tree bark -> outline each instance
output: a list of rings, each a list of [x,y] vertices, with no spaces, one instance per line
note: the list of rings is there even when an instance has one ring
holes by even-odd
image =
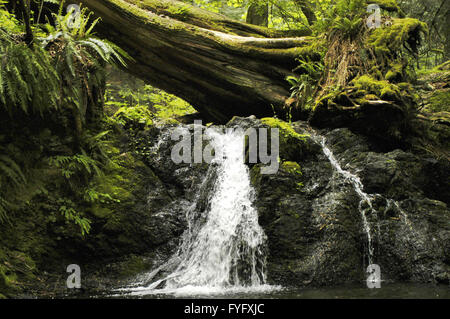
[[[285,79],[296,65],[295,59],[304,51],[304,47],[311,43],[312,37],[293,37],[281,31],[277,31],[232,20],[220,15],[173,0],[148,0],[144,1],[122,0],[85,0],[81,2],[103,19],[96,30],[123,48],[136,60],[129,63],[128,71],[155,86],[186,100],[206,118],[219,122],[225,122],[234,115],[245,116],[251,115],[264,116],[273,115],[273,110],[283,112],[285,100],[289,97],[289,86]],[[307,32],[298,32],[300,36]]]
[[[24,0],[18,0],[19,7],[25,26],[25,41],[29,47],[32,47],[33,43],[33,34],[30,23],[30,10],[29,5],[25,4]]]
[[[295,2],[300,8],[307,19],[308,22],[310,26],[317,21],[317,20],[316,16],[309,3],[309,1],[305,0],[294,0]]]
[[[268,25],[269,8],[267,3],[262,5],[253,3],[255,4],[250,5],[247,11],[247,15],[246,20],[247,23],[255,25],[263,26],[267,27]]]

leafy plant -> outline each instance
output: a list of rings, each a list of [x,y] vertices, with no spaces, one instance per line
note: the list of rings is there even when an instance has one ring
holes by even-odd
[[[85,201],[92,203],[101,202],[99,203],[116,202],[120,202],[120,200],[114,199],[110,194],[99,192],[96,190],[92,188],[88,188],[85,193],[84,196]]]
[[[55,63],[55,69],[61,78],[63,103],[72,109],[75,123],[76,137],[79,143],[88,111],[93,109],[97,104],[102,102],[104,92],[102,90],[104,83],[104,69],[106,64],[127,66],[124,58],[131,59],[125,52],[111,42],[93,37],[93,29],[100,19],[89,22],[93,14],[83,7],[73,22],[72,11],[62,16],[63,2],[58,13],[53,15],[56,22],[56,28],[47,23],[46,28],[49,34],[46,38],[42,39],[42,44],[45,49],[51,52]]]
[[[83,154],[78,154],[71,156],[56,156],[49,159],[49,163],[61,169],[61,173],[65,178],[69,179],[76,174],[101,175],[102,173],[99,167],[100,163],[88,156],[83,152]]]
[[[106,163],[110,161],[111,152],[114,148],[111,140],[107,138],[111,131],[107,130],[92,135],[91,131],[85,131],[83,135],[83,148],[86,152],[91,158],[99,163]]]
[[[4,154],[4,150],[0,148],[1,152],[0,157],[0,191],[6,190],[4,189],[10,187],[16,188],[26,183],[26,179],[19,165],[9,156]],[[12,206],[10,201],[3,197],[2,192],[0,195],[0,224],[8,220],[8,211]]]
[[[91,221],[88,219],[82,216],[82,214],[78,212],[73,208],[74,204],[71,200],[60,199],[58,202],[60,203],[59,211],[66,221],[71,222],[72,222],[80,227],[82,237],[83,236],[87,234],[88,234],[91,228]]]
[[[36,46],[29,48],[25,43],[17,43],[13,37],[0,27],[0,107],[7,111],[11,115],[15,112],[17,107],[26,113],[32,112],[36,112],[42,115],[46,110],[57,108],[57,104],[59,87],[58,75],[52,64],[52,60],[46,51],[41,48]]]
[[[340,33],[345,37],[349,38],[353,38],[357,36],[357,35],[360,31],[363,25],[363,19],[360,17],[355,17],[351,19],[347,17],[343,17],[336,20],[331,30],[331,33],[338,32]]]
[[[296,98],[296,106],[299,106],[303,108],[307,107],[313,100],[313,94],[316,88],[316,84],[320,79],[323,70],[323,66],[322,62],[306,61],[298,59],[296,60],[301,64],[294,70],[298,71],[299,70],[303,73],[298,76],[288,76],[286,79],[291,86],[291,98]]]

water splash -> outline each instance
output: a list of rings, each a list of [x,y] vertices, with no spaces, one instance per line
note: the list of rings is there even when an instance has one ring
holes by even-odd
[[[181,244],[177,252],[164,264],[147,275],[142,285],[138,287],[121,289],[132,295],[165,294],[182,295],[214,294],[270,291],[277,288],[266,284],[265,234],[258,223],[258,213],[253,206],[254,192],[250,182],[249,171],[243,160],[243,132],[228,130],[225,134],[214,131],[208,131],[210,141],[215,150],[221,150],[211,164],[197,198],[201,192],[209,191],[206,207],[202,212],[196,202],[186,210],[187,229],[183,235]],[[210,183],[212,177],[214,182]],[[155,280],[159,275],[160,279]]]

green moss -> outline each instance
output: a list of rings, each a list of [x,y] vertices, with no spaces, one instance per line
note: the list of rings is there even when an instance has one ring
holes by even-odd
[[[0,291],[4,293],[8,290],[12,288],[10,284],[10,281],[8,277],[5,273],[6,269],[6,267],[2,265],[0,265]]]
[[[391,69],[386,73],[385,78],[386,80],[391,81],[398,81],[402,79],[403,77],[403,67],[402,63],[395,63],[391,64]]]
[[[400,91],[397,85],[392,84],[387,81],[383,80],[377,80],[372,77],[368,75],[363,75],[353,80],[351,83],[358,89],[373,93],[382,98],[390,100],[394,99],[394,100],[398,99],[400,95]]]
[[[364,99],[369,101],[373,100],[377,100],[378,98],[376,95],[372,94],[368,94],[364,96]]]
[[[270,117],[271,118],[262,118],[261,120],[262,122],[270,127],[274,128],[278,128],[281,136],[285,138],[291,138],[296,139],[299,141],[304,141],[306,136],[307,135],[302,135],[294,131],[290,124],[286,122],[279,119]]]
[[[450,89],[445,89],[447,90],[438,90],[433,93],[428,99],[427,110],[434,112],[450,112]]]
[[[425,23],[413,18],[406,18],[404,19],[393,19],[392,25],[379,28],[377,28],[373,31],[368,40],[368,44],[373,47],[376,53],[381,54],[387,54],[401,50],[403,46],[410,38],[414,38],[418,39],[420,37],[420,33],[428,34],[428,27]]]
[[[186,5],[184,6],[174,6],[172,5],[167,8],[167,13],[168,11],[171,15],[172,16],[181,20],[188,17],[190,12],[190,7]]]
[[[124,278],[128,278],[144,272],[150,269],[152,265],[151,263],[147,261],[142,257],[132,255],[129,260],[128,260],[121,265],[121,269],[119,272],[119,277]]]
[[[36,266],[34,262],[30,257],[23,253],[18,251],[8,252],[8,257],[5,253],[0,256],[0,293],[7,296],[14,294],[18,292],[20,288],[20,283],[26,280],[35,280],[35,277],[33,273],[36,269]]]
[[[296,162],[290,161],[284,161],[283,163],[282,161],[281,167],[283,170],[291,174],[300,175],[302,175],[301,169],[300,165]]]

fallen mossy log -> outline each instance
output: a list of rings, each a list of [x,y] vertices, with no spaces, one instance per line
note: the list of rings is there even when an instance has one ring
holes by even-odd
[[[309,31],[297,31],[295,38],[292,32],[277,31],[232,20],[220,15],[173,0],[147,0],[143,1],[121,0],[85,0],[81,2],[103,20],[97,30],[128,52],[135,59],[127,66],[130,72],[155,86],[184,99],[193,105],[204,117],[217,122],[225,122],[234,115],[246,116],[254,114],[260,116],[271,116],[274,112],[283,113],[285,101],[289,96],[289,85],[285,79],[296,66],[295,58],[302,56],[315,57],[315,52],[310,46],[315,39],[307,35]]]

